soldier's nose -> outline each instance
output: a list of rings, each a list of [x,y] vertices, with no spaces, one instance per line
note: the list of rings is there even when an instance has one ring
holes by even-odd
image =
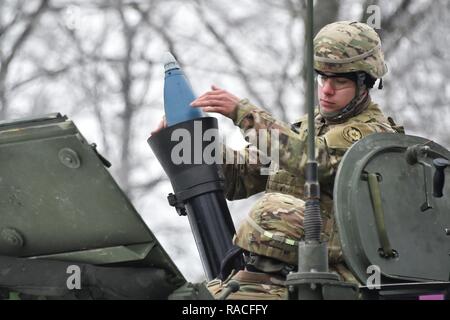
[[[332,85],[331,86],[331,82],[327,80],[327,82],[326,80],[321,88],[323,93],[327,95],[335,94],[334,93],[335,91]]]

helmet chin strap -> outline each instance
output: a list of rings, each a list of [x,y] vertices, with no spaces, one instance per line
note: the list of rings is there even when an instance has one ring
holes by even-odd
[[[327,122],[332,123],[339,123],[343,122],[349,118],[357,115],[364,111],[368,107],[370,100],[369,93],[365,84],[365,73],[361,72],[358,72],[357,75],[356,92],[354,98],[343,108],[337,111],[333,112],[324,112],[319,104],[319,111],[322,116]]]

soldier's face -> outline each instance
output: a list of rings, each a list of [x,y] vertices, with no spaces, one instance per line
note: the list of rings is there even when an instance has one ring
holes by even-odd
[[[318,93],[319,103],[322,111],[327,113],[332,112],[336,112],[342,109],[355,97],[356,91],[356,83],[349,79],[341,77],[329,77],[322,75],[318,75]]]

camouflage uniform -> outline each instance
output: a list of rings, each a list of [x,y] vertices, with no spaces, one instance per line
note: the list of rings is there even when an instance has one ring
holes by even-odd
[[[261,199],[254,204],[247,219],[239,229],[237,235],[234,240],[235,244],[249,251],[266,257],[270,257],[287,264],[294,266],[297,262],[297,253],[298,241],[303,235],[304,202],[300,199],[287,194],[276,192],[267,192]],[[283,283],[284,279],[278,275],[271,273],[250,272],[246,270],[242,270],[237,273],[233,273],[223,282],[217,279],[209,283],[208,288],[217,297],[227,285],[230,279],[240,282],[241,287],[239,291],[230,295],[229,299],[287,299],[287,291]],[[277,269],[276,262],[271,268]]]
[[[232,280],[238,281],[240,285],[240,290],[229,295],[226,299],[235,300],[286,300],[288,296],[287,288],[283,285],[284,279],[275,277],[268,274],[245,271],[242,270],[236,273],[234,272],[224,281],[217,279],[210,281],[207,285],[210,292],[217,298],[227,286],[229,281]]]
[[[263,139],[270,146],[272,130],[277,128],[279,136],[279,162],[272,161],[270,165],[274,173],[270,175],[261,175],[261,169],[266,167],[260,163],[251,164],[249,160],[253,157],[255,146],[251,145],[239,152],[226,149],[228,153],[240,158],[240,164],[223,164],[226,186],[226,196],[228,200],[242,199],[265,190],[264,196],[253,207],[248,218],[240,227],[234,240],[235,244],[248,251],[296,265],[297,261],[297,241],[303,238],[304,192],[304,173],[307,160],[307,115],[290,125],[277,120],[268,112],[251,104],[246,98],[239,103],[234,120],[235,125],[239,126],[247,140],[256,141]],[[346,116],[329,118],[318,109],[315,113],[315,142],[321,190],[321,208],[323,223],[322,239],[328,241],[330,269],[339,273],[345,281],[358,282],[343,263],[340,243],[332,211],[333,205],[333,185],[338,166],[346,150],[355,142],[373,133],[402,131],[390,118],[384,116],[377,104],[373,103],[368,96],[351,108],[343,109]],[[342,73],[363,71],[375,79],[380,78],[387,71],[379,45],[380,41],[373,29],[361,23],[338,22],[324,27],[314,39],[315,49],[315,69],[323,72]],[[229,298],[251,298],[260,299],[262,294],[271,299],[282,299],[288,296],[286,289],[276,278],[273,283],[269,274],[260,284],[252,274],[245,270],[232,275],[225,281],[215,280],[209,284],[209,288],[213,294],[218,294],[230,279],[238,280],[241,284],[241,289]],[[355,102],[363,84],[358,81]]]

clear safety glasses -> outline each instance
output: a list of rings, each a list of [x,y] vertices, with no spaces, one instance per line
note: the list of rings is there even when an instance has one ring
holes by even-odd
[[[317,76],[317,82],[320,87],[322,87],[328,82],[331,87],[335,90],[341,90],[352,87],[355,83],[353,81],[347,78],[338,76],[330,76],[319,74]]]

